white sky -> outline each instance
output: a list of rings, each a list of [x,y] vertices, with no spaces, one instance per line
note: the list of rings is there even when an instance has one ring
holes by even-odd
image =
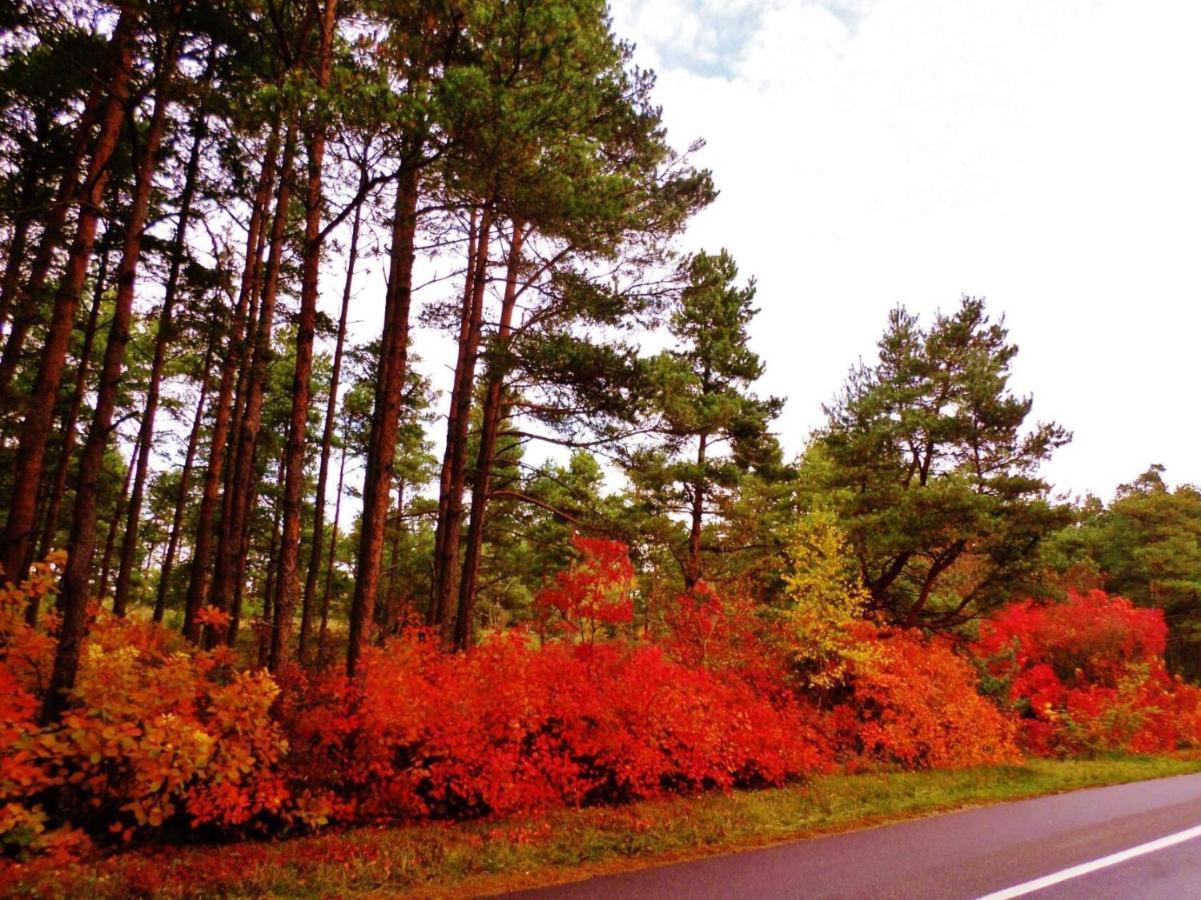
[[[986,297],[994,314],[1004,314],[1019,351],[1013,386],[1035,396],[1035,415],[1070,427],[1076,438],[1044,472],[1060,489],[1109,495],[1155,461],[1167,465],[1169,481],[1201,482],[1201,426],[1196,415],[1201,324],[1201,51],[1201,3],[1176,0],[614,0],[614,30],[638,45],[637,60],[659,72],[657,92],[673,142],[682,147],[698,136],[709,143],[697,161],[711,168],[722,196],[689,228],[688,247],[729,248],[760,285],[753,345],[769,366],[763,390],[789,399],[778,429],[787,449],[797,452],[856,358],[872,356],[889,308],[899,303],[924,314],[955,306],[962,292]]]

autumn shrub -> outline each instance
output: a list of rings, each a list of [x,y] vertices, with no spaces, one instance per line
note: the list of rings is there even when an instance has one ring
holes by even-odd
[[[521,633],[498,637],[464,654],[448,655],[422,634],[407,634],[370,653],[365,678],[353,685],[340,676],[316,677],[284,705],[294,745],[295,780],[321,786],[334,815],[347,821],[432,816],[460,817],[632,800],[672,791],[777,784],[822,768],[824,761],[817,736],[799,704],[775,703],[756,694],[747,684],[673,661],[661,648],[650,644],[552,642],[540,647]]]
[[[1166,672],[1163,659],[1167,628],[1160,610],[1136,608],[1129,600],[1096,590],[1070,593],[1064,602],[1042,604],[1027,600],[1011,604],[984,623],[972,649],[985,676],[986,686],[1018,718],[1022,747],[1030,753],[1064,755],[1110,750],[1160,752],[1201,744],[1201,691]]]
[[[617,627],[629,624],[633,618],[631,594],[635,575],[626,545],[618,541],[574,535],[571,542],[579,558],[565,569],[555,574],[550,582],[537,593],[534,603],[543,637],[549,634],[574,640],[590,642],[612,635]]]
[[[136,833],[172,823],[226,830],[295,814],[278,767],[288,745],[270,710],[279,690],[267,673],[238,671],[227,648],[202,652],[161,627],[93,610],[75,689],[60,720],[45,727],[36,720],[52,658],[54,621],[49,632],[26,625],[23,614],[31,596],[47,594],[54,577],[53,566],[38,566],[33,580],[0,596],[0,693],[4,725],[0,726],[0,840],[11,846],[35,846],[46,824],[45,799],[53,797],[57,820],[84,826],[94,834],[114,834],[130,840]]]
[[[791,645],[786,636],[786,628],[778,618],[764,615],[761,606],[745,595],[723,595],[702,581],[691,591],[678,597],[664,617],[669,630],[662,643],[671,657],[689,668],[704,669],[726,679],[736,679],[748,685],[761,697],[798,699],[791,670],[792,660]]]
[[[857,623],[863,620],[870,596],[862,583],[858,564],[832,510],[817,508],[801,518],[788,530],[784,555],[786,564],[781,574],[784,602],[779,617],[779,631],[775,642],[783,648],[803,688],[821,692],[838,685],[856,664],[870,662],[875,641],[858,639]]]
[[[44,855],[51,865],[70,855],[79,844],[79,835],[68,827],[52,828],[44,804],[45,794],[56,783],[43,745],[47,737],[37,723],[41,685],[48,680],[54,643],[51,635],[28,627],[24,616],[30,603],[41,604],[54,588],[63,558],[59,555],[34,565],[24,583],[0,585],[0,856],[20,859],[36,854]]]
[[[632,620],[631,569],[623,544],[577,537],[578,561],[553,579],[538,597],[541,636],[515,630],[458,655],[442,652],[435,635],[413,630],[368,653],[365,677],[353,683],[336,674],[303,675],[286,690],[282,709],[293,744],[294,781],[315,785],[338,819],[349,820],[422,816],[466,816],[639,799],[667,792],[777,784],[823,768],[829,760],[809,706],[786,689],[781,668],[760,633],[760,625],[741,603],[725,604],[704,587],[681,601],[675,638],[662,645],[630,640],[619,629]]]
[[[840,700],[832,709],[830,719],[831,736],[837,749],[852,768],[875,764],[898,765],[908,768],[950,768],[1015,760],[1018,756],[1011,722],[976,690],[976,673],[969,662],[957,655],[945,639],[924,637],[916,631],[882,627],[863,621],[853,627],[854,638],[871,649],[851,665]]]

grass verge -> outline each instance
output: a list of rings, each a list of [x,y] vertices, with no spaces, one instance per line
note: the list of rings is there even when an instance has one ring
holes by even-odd
[[[410,894],[424,897],[478,896],[771,844],[796,838],[874,825],[948,810],[1076,789],[1201,771],[1201,759],[1125,756],[1084,760],[1033,760],[1022,764],[939,771],[833,775],[783,789],[674,798],[621,807],[559,811],[539,816],[468,823],[354,829],[289,840],[136,850],[50,872],[14,866],[0,882],[0,891],[43,896],[146,896],[307,897]]]

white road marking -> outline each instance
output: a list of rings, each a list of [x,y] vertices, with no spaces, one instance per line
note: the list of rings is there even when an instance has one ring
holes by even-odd
[[[1201,836],[1201,825],[1200,825],[1088,862],[1084,863],[980,897],[979,900],[1009,900],[1027,895],[1047,887],[1097,871]]]

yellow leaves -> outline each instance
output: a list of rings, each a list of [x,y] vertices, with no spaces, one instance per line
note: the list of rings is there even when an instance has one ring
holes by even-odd
[[[820,688],[832,687],[844,679],[852,663],[869,663],[875,646],[855,639],[853,626],[860,621],[870,597],[861,582],[854,560],[834,512],[819,507],[806,515],[790,528],[785,554],[787,562],[786,570],[782,573],[788,605],[783,614],[790,654],[805,672],[811,685]]]

